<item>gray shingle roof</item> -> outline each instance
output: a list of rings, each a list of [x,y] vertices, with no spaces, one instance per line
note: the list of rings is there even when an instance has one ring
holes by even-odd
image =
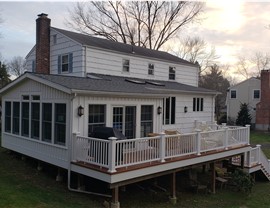
[[[146,94],[145,95],[153,94],[158,95],[162,95],[170,93],[172,94],[187,93],[215,94],[218,92],[215,91],[197,87],[187,85],[176,82],[168,81],[156,81],[144,79],[132,78],[117,76],[97,74],[92,73],[87,76],[89,77],[62,76],[64,75],[51,75],[39,74],[27,72],[37,77],[44,79],[48,81],[62,86],[68,89],[78,91],[91,91],[111,93]]]
[[[89,35],[86,35],[69,31],[64,30],[57,28],[52,27],[52,28],[70,38],[83,45],[85,45],[104,49],[124,53],[130,55],[137,55],[146,57],[159,59],[180,64],[188,65],[192,66],[196,66],[196,65],[192,63],[178,57],[166,52],[148,49],[146,48],[140,47],[113,41],[101,38],[94,37]]]

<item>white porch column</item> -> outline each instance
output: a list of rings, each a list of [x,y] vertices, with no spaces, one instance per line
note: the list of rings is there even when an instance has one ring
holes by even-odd
[[[197,155],[201,155],[200,151],[201,149],[201,130],[197,129],[195,130],[197,134],[196,134],[197,148]]]
[[[165,137],[165,133],[163,132],[161,133],[160,134],[160,138],[159,151],[161,162],[165,162],[165,147],[166,149],[165,145],[166,147]]]
[[[113,137],[110,137],[108,138],[109,140],[108,158],[108,164],[109,168],[108,172],[112,173],[116,172],[115,167],[116,150],[116,142],[117,138]]]
[[[222,128],[224,129],[224,138],[225,136],[224,141],[224,146],[226,151],[228,148],[228,127],[227,127]]]

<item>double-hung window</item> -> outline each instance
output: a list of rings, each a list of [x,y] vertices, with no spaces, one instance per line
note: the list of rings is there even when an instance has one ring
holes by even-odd
[[[154,64],[150,63],[148,65],[148,75],[154,75]]]
[[[127,59],[123,59],[122,66],[122,71],[125,72],[129,72],[130,70],[130,61]]]
[[[73,69],[73,54],[71,53],[67,54],[59,55],[58,58],[58,74],[65,73],[72,73]]]
[[[169,66],[169,80],[175,80],[175,76],[176,72],[175,67]]]
[[[106,106],[104,105],[89,105],[89,109],[88,124],[88,135],[90,136],[93,131],[95,127],[101,127],[105,126],[106,114],[105,115],[106,110]]]

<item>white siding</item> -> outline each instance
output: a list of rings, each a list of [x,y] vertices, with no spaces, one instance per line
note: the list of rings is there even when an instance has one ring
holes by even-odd
[[[72,132],[80,132],[80,135],[88,136],[88,118],[89,104],[95,104],[106,105],[106,126],[111,127],[112,125],[112,110],[115,105],[119,107],[124,106],[136,106],[136,112],[137,110],[136,119],[136,137],[140,138],[140,111],[141,105],[153,105],[153,132],[161,132],[162,115],[157,115],[157,107],[162,105],[162,99],[158,99],[136,98],[130,98],[108,97],[104,97],[82,96],[77,96],[73,101],[73,113],[74,111],[73,118],[74,116],[73,123],[73,127]],[[81,118],[77,114],[77,110],[80,105],[84,107],[84,114]]]
[[[173,125],[163,125],[162,129],[164,130],[177,129],[182,133],[189,133],[193,131],[194,129],[194,124],[195,120],[199,121],[212,122],[214,121],[214,117],[213,113],[214,107],[214,100],[213,96],[207,96],[198,94],[197,96],[196,94],[192,95],[183,94],[181,95],[176,96],[176,115],[175,124]],[[193,98],[204,98],[204,106],[203,111],[199,112],[193,112]],[[184,113],[184,108],[186,105],[188,109],[187,113]]]
[[[34,46],[27,56],[26,59],[26,66],[25,64],[26,68],[26,71],[30,72],[34,72],[31,70],[33,70],[32,66],[33,68],[32,62],[34,61],[35,63],[36,57],[36,47]]]
[[[51,50],[50,58],[51,60],[51,73],[54,74],[58,74],[58,56],[70,53],[74,54],[73,55],[73,72],[72,74],[68,73],[64,73],[64,75],[80,76],[84,76],[83,57],[83,49],[81,45],[61,34],[52,29],[50,34],[51,38],[51,44],[50,42]],[[53,36],[57,34],[57,41],[55,45],[53,42]]]
[[[99,50],[91,48],[87,48],[87,52],[86,65],[87,73],[97,73],[113,75],[122,76],[132,77],[153,79],[158,80],[162,80],[169,81],[169,66],[176,67],[176,81],[182,83],[194,86],[198,86],[198,68],[189,66],[176,64],[162,61],[148,58],[144,58],[136,56],[137,55],[131,56],[127,55],[118,53],[114,53],[102,50]],[[130,72],[122,72],[122,59],[130,59]],[[150,63],[154,64],[154,75],[148,75],[148,64]]]
[[[261,81],[258,79],[254,78],[250,78],[250,79],[244,81],[232,87],[230,87],[230,90],[236,90],[236,98],[231,99],[230,96],[230,91],[228,91],[227,96],[227,116],[231,118],[234,122],[236,120],[238,113],[240,109],[240,104],[242,103],[246,103],[249,105],[250,113],[252,117],[252,123],[255,123],[256,117],[256,110],[253,109],[256,108],[256,104],[261,100],[259,99],[253,99],[253,91],[256,90],[260,90],[261,86]]]

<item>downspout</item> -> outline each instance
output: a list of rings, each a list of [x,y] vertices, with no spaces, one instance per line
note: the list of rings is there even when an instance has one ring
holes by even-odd
[[[75,189],[71,188],[70,184],[71,176],[71,168],[72,152],[72,148],[73,132],[73,128],[72,130],[73,124],[73,119],[71,119],[70,117],[70,133],[69,133],[71,137],[70,138],[68,144],[68,190],[71,191],[75,192],[88,194],[100,196],[105,197],[112,197],[111,195],[101,194],[102,193],[91,192]],[[74,97],[75,99],[77,95],[75,92],[72,97],[71,95],[71,100],[70,105],[72,118],[73,118],[73,103]]]

